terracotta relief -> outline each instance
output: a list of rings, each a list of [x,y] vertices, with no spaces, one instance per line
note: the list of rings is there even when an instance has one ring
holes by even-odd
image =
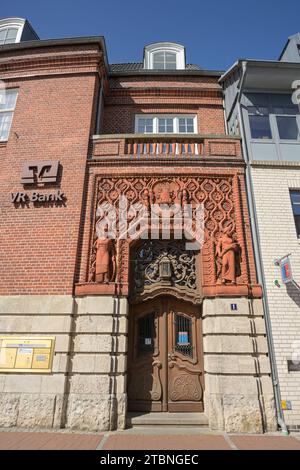
[[[116,263],[114,249],[114,245],[112,240],[108,238],[98,238],[96,242],[96,252],[95,275],[95,282],[100,283],[105,283],[112,282],[115,277],[115,271]]]
[[[216,295],[211,288],[218,285],[218,293],[222,293],[220,289],[226,289],[233,295],[235,286],[249,285],[250,278],[243,224],[238,175],[234,173],[230,175],[217,177],[191,176],[165,177],[96,177],[96,197],[93,227],[93,240],[91,247],[88,279],[88,283],[96,283],[115,282],[117,286],[127,286],[128,293],[129,273],[129,260],[132,241],[128,238],[122,239],[117,238],[105,245],[98,237],[98,225],[103,215],[99,215],[98,208],[105,203],[110,207],[119,210],[120,196],[125,196],[128,205],[138,204],[146,209],[150,209],[152,205],[190,204],[194,213],[198,205],[203,203],[205,225],[204,242],[201,253],[202,285],[206,290],[206,295]],[[156,275],[152,273],[147,282],[152,282]],[[158,269],[158,265],[152,267],[154,271]],[[119,221],[117,214],[116,227]],[[149,231],[149,240],[151,235]]]
[[[218,241],[216,245],[217,267],[217,274],[218,282],[224,284],[236,284],[236,280],[241,274],[240,263],[241,265],[241,250],[240,246],[236,241],[236,235],[230,235],[230,227],[229,227],[223,231],[220,235]]]

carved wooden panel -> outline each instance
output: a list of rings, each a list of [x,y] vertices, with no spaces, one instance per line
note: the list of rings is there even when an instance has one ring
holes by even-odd
[[[179,401],[193,401],[198,402],[202,400],[203,396],[203,392],[202,387],[200,381],[200,374],[177,372],[175,367],[174,369],[174,373],[170,372],[169,385],[169,396],[170,400],[178,402]]]
[[[162,297],[156,300],[132,306],[130,314],[128,372],[128,397],[129,409],[133,411],[141,410],[164,411],[203,411],[203,365],[201,344],[202,340],[199,308],[185,302]],[[146,356],[140,353],[139,344],[141,337],[138,331],[138,325],[141,318],[145,318],[153,308],[156,312],[155,336],[156,340],[151,354],[146,352]],[[187,354],[180,348],[176,348],[176,344],[188,344],[192,352]],[[173,321],[178,312],[187,321],[179,322],[176,327]]]

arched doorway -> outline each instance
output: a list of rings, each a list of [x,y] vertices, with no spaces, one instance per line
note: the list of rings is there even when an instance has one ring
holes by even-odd
[[[169,240],[165,241],[141,241],[131,250],[131,283],[132,291],[129,320],[128,357],[128,411],[179,412],[202,412],[204,384],[201,321],[201,304],[199,260],[199,253],[186,251],[184,241]]]

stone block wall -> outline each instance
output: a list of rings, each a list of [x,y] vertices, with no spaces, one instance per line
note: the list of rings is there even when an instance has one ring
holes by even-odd
[[[90,431],[107,430],[125,427],[126,399],[126,382],[125,378],[127,341],[127,299],[120,299],[110,296],[73,298],[69,296],[10,296],[0,298],[0,336],[43,337],[55,337],[55,352],[53,360],[53,369],[51,374],[26,373],[0,373],[0,426],[11,427],[15,426],[22,427],[58,428],[63,427]]]
[[[125,427],[126,415],[126,374],[127,332],[127,299],[110,296],[87,296],[76,299],[76,308],[74,316],[74,333],[70,353],[72,359],[69,372],[68,395],[68,401],[66,417],[66,426],[70,428],[93,431],[102,430],[111,430]]]
[[[271,375],[262,305],[261,299],[250,300],[246,298],[216,298],[214,299],[205,299],[203,306],[203,338],[205,385],[205,411],[209,419],[209,426],[213,429],[229,432],[242,432],[257,433],[267,431],[273,431],[277,429],[275,414],[274,396]],[[231,310],[231,304],[237,304],[237,310]]]
[[[64,418],[65,396],[67,382],[68,358],[74,303],[72,296],[4,296],[0,297],[0,336],[43,337],[55,337],[55,351],[52,374],[0,373],[0,426],[10,427],[14,426],[25,427],[58,428],[62,426]]]

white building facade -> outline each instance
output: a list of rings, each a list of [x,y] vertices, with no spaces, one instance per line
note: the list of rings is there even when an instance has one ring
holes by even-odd
[[[247,169],[247,189],[251,218],[251,224],[257,268],[264,292],[264,305],[274,388],[276,397],[278,420],[282,429],[300,431],[300,238],[300,119],[297,92],[300,82],[300,35],[298,34],[289,39],[279,61],[256,61],[240,60],[220,78],[224,89],[228,134],[240,134],[243,139],[243,148]],[[289,259],[292,276],[291,282],[283,283],[281,265],[285,259]]]

